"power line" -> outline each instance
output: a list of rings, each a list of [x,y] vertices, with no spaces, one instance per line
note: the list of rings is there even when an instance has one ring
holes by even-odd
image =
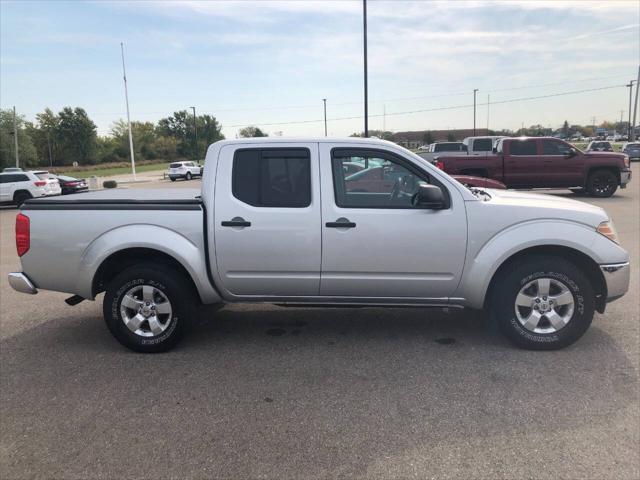
[[[550,94],[535,96],[517,98],[499,101],[492,101],[490,105],[505,104],[526,101],[556,97],[604,90],[625,87],[625,85],[612,85],[608,86]],[[386,112],[382,114],[370,114],[369,117],[396,116],[430,112],[461,109],[472,108],[474,104],[465,104],[461,105],[447,106],[396,112]],[[224,126],[227,128],[234,128],[243,127],[248,125],[265,126],[291,125],[298,124],[305,124],[323,122],[323,119],[305,120],[282,122],[241,124]],[[327,119],[330,121],[355,120],[364,118],[360,115]],[[486,103],[479,103],[478,106],[488,105]]]

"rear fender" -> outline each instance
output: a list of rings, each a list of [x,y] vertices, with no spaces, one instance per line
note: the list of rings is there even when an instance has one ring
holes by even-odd
[[[209,280],[206,267],[205,245],[196,245],[184,236],[170,229],[152,225],[127,225],[109,231],[96,238],[84,251],[80,260],[77,276],[76,290],[80,296],[89,299],[95,298],[92,291],[93,280],[96,273],[101,264],[112,254],[133,248],[146,248],[159,251],[170,256],[182,265],[191,277],[197,289],[201,300],[204,304],[221,302],[221,300]]]

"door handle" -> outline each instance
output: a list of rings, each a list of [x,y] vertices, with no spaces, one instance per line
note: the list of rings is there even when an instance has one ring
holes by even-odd
[[[250,227],[252,222],[246,221],[241,217],[234,217],[232,220],[228,221],[223,221],[221,222],[221,226],[226,227]]]
[[[340,217],[342,218],[338,218],[335,222],[328,222],[325,224],[327,228],[355,228],[357,223],[351,222],[347,219],[343,217]]]

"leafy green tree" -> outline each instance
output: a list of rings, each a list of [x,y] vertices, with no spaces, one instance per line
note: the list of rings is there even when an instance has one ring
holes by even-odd
[[[69,165],[76,161],[80,164],[95,163],[97,160],[97,139],[96,126],[93,121],[89,118],[85,110],[76,106],[75,110],[70,107],[65,107],[58,115],[58,123],[55,137],[55,141],[59,149],[59,156],[57,163],[63,165]]]
[[[448,141],[452,142],[457,141],[456,135],[452,132],[451,132],[447,134],[447,141]]]
[[[255,126],[249,126],[242,128],[239,132],[239,136],[244,138],[259,137],[267,137],[268,135],[259,128]]]
[[[12,110],[0,110],[0,169],[15,165],[15,147],[13,118],[13,114]],[[25,126],[25,122],[23,116],[17,116],[17,129],[20,166],[32,166],[37,164],[37,154],[31,138]]]
[[[135,157],[142,159],[154,159],[158,158],[155,145],[159,137],[158,136],[155,125],[151,122],[141,122],[133,121],[131,125]],[[116,154],[120,157],[127,160],[130,157],[129,144],[128,123],[120,118],[112,124],[111,131],[111,136],[116,140],[117,144]]]
[[[196,121],[198,141],[197,152],[197,156],[195,149],[195,140],[196,130],[194,129],[193,118],[186,110],[181,110],[168,117],[161,119],[156,128],[156,133],[161,137],[171,137],[177,140],[177,155],[188,158],[201,157],[204,153],[205,148],[210,144],[225,138],[221,131],[221,126],[214,116],[207,115],[197,116]]]
[[[423,135],[423,136],[422,140],[424,144],[428,145],[435,142],[435,140],[431,131],[426,131]]]

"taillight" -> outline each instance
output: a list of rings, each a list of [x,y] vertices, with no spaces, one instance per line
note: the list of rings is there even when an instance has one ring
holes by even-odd
[[[42,187],[46,185],[48,183],[45,181],[35,181],[34,184],[37,187]]]
[[[443,161],[437,160],[434,163],[437,168],[443,170],[445,169],[445,166]]]
[[[16,224],[15,228],[16,242],[17,253],[19,257],[20,257],[27,253],[30,247],[30,218],[20,212],[16,217]]]
[[[624,159],[624,164],[626,168],[630,168],[630,160],[629,156],[625,154]]]

